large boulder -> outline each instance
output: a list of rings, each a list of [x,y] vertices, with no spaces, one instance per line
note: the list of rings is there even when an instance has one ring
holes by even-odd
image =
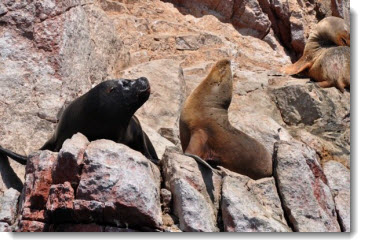
[[[289,232],[291,231],[286,222],[277,190],[276,190],[274,178],[265,178],[256,181],[242,175],[226,175],[223,180],[222,193],[222,215],[224,227],[224,230],[230,232]]]
[[[76,192],[76,199],[105,202],[104,217],[106,222],[112,224],[117,224],[117,226],[148,226],[152,228],[158,228],[162,226],[159,186],[159,172],[157,173],[152,163],[140,153],[131,149],[126,146],[106,140],[101,140],[90,143],[85,152],[85,162],[79,185]]]
[[[161,161],[164,180],[166,188],[171,191],[173,198],[173,205],[174,213],[179,219],[179,228],[184,231],[194,231],[213,232],[218,231],[217,220],[220,197],[221,185],[221,177],[208,168],[198,163],[192,158],[183,155],[174,149],[170,148],[166,150],[166,151]]]
[[[308,80],[289,79],[282,83],[274,84],[270,86],[268,90],[277,106],[285,123],[288,125],[288,129],[299,139],[311,145],[316,145],[311,147],[318,150],[322,158],[339,160],[349,168],[350,165],[350,92],[342,93],[335,88],[320,88]],[[318,144],[323,146],[322,150],[318,149]]]
[[[335,204],[326,177],[316,156],[315,151],[311,149],[304,144],[297,142],[290,143],[283,141],[275,143],[274,160],[274,175],[276,179],[279,193],[282,200],[283,206],[289,220],[295,231],[304,232],[337,232],[341,231],[340,227],[337,220],[337,216]]]
[[[106,225],[111,227],[124,228],[132,227],[141,230],[158,230],[162,228],[162,214],[160,200],[160,173],[157,167],[141,154],[122,144],[115,143],[109,140],[100,140],[89,143],[84,136],[79,133],[66,141],[58,154],[48,151],[38,151],[30,156],[27,166],[26,180],[22,196],[21,207],[21,218],[19,224],[19,231],[73,231],[73,229],[80,231],[93,231],[94,228],[84,227],[79,228],[77,224],[84,223],[96,224],[102,231],[107,230],[101,225]]]

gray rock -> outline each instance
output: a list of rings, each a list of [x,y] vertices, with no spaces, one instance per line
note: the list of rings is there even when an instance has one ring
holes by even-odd
[[[7,10],[6,6],[2,3],[0,3],[0,16],[6,14],[8,10]]]
[[[82,173],[80,181],[76,194],[76,199],[83,200],[92,200],[100,202],[106,202],[104,212],[104,218],[106,222],[119,225],[140,226],[146,226],[154,228],[160,228],[162,224],[162,215],[160,201],[159,184],[156,180],[155,173],[152,168],[153,164],[139,152],[133,150],[122,144],[118,144],[108,140],[98,140],[90,143],[85,152],[84,160],[85,164]]]
[[[11,188],[7,190],[6,190],[4,194],[0,199],[0,221],[8,224],[11,225],[15,222],[15,218],[17,217],[17,213],[18,207],[17,209],[20,193],[16,190],[12,188]]]
[[[335,161],[327,161],[323,166],[323,170],[325,174],[328,181],[328,184],[330,188],[335,201],[336,210],[339,218],[339,222],[343,231],[347,232],[351,232],[351,202],[350,191],[351,187],[350,178],[350,171],[340,163]]]
[[[222,44],[222,40],[217,36],[210,34],[206,33],[202,33],[200,34],[194,34],[177,36],[175,37],[176,45],[176,49],[179,50],[197,50],[203,46],[207,46],[211,47],[218,44]]]
[[[172,194],[170,191],[164,188],[162,188],[161,191],[161,201],[162,205],[163,213],[170,213],[171,211]]]
[[[166,188],[171,191],[173,198],[173,205],[174,213],[179,219],[179,228],[184,231],[196,231],[213,232],[218,231],[217,224],[217,217],[220,197],[221,177],[212,172],[209,168],[196,163],[194,159],[183,155],[171,149],[167,149],[161,161],[163,174]]]
[[[245,176],[239,175],[234,176],[225,176],[223,180],[222,197],[222,214],[225,231],[232,232],[288,232],[292,230],[287,226],[280,203],[280,200],[276,190],[273,178],[267,178],[255,181]]]
[[[179,134],[178,130],[171,128],[160,128],[158,131],[158,133],[162,136],[167,139],[178,147],[181,147],[180,139],[179,138]]]
[[[326,178],[318,161],[314,150],[310,149],[304,144],[297,142],[287,142],[281,141],[275,144],[274,161],[274,175],[276,178],[278,190],[280,194],[285,212],[288,216],[289,220],[295,231],[304,232],[340,232],[340,227],[337,221],[337,216],[333,199],[330,189],[327,184]]]
[[[232,99],[232,102],[229,108],[229,112],[239,112],[243,116],[249,119],[249,115],[256,114],[260,114],[271,118],[281,125],[285,125],[280,112],[272,98],[269,93],[267,93],[265,89],[263,90],[255,90],[250,92],[246,94],[242,91],[242,87],[249,87],[245,85],[251,83],[248,81],[237,81],[235,84],[234,95]]]
[[[289,127],[295,131],[298,129],[304,129],[310,133],[317,136],[326,141],[331,142],[334,147],[329,148],[329,152],[332,157],[328,158],[339,160],[349,167],[351,162],[349,158],[350,152],[350,94],[346,92],[342,94],[337,88],[319,88],[313,83],[300,80],[292,80],[288,79],[284,85],[276,86],[272,86],[269,90],[280,111],[284,121]],[[327,155],[322,151],[321,156]]]
[[[79,182],[81,170],[81,166],[83,159],[84,152],[89,142],[85,136],[80,133],[76,133],[78,134],[73,135],[71,139],[67,139],[63,144],[61,149],[58,154],[58,161],[54,167],[53,166],[52,177],[53,183],[57,184],[61,184],[67,181],[71,183],[72,186],[76,188]]]
[[[10,232],[11,230],[11,228],[8,223],[2,222],[0,222],[0,232]]]
[[[242,114],[236,111],[229,112],[229,119],[233,126],[255,139],[265,146],[265,147],[271,155],[273,154],[274,146],[276,142],[281,140],[286,141],[290,141],[294,140],[287,130],[283,126],[279,125],[276,121],[269,117],[264,115],[258,114]]]
[[[247,186],[248,190],[253,194],[254,194],[257,199],[263,207],[268,214],[273,218],[280,221],[287,226],[287,222],[284,216],[284,212],[282,206],[275,183],[275,179],[272,177],[268,177],[270,178],[265,178],[257,180],[252,180],[252,179],[248,181]]]

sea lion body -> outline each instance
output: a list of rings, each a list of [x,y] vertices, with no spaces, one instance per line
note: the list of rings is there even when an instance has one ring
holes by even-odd
[[[126,79],[104,81],[96,86],[85,94],[71,102],[63,111],[59,122],[53,135],[40,149],[43,150],[60,151],[64,141],[79,132],[86,136],[91,141],[101,139],[107,139],[124,144],[140,152],[153,162],[157,162],[158,158],[154,148],[147,135],[142,129],[137,117],[133,116],[137,109],[149,98],[150,88],[147,78],[140,78],[136,80],[124,80]],[[25,164],[27,156],[18,155],[0,147],[0,152],[21,163]]]
[[[282,72],[291,75],[302,73],[316,81],[320,87],[336,87],[342,92],[344,92],[344,88],[350,88],[350,30],[349,28],[343,19],[336,17],[327,17],[318,23],[316,27],[310,35],[306,44],[302,57],[295,63],[284,68]]]
[[[228,110],[232,96],[232,77],[229,60],[221,60],[214,66],[209,74],[198,86],[191,94],[185,102],[180,118],[180,136],[183,152],[199,156],[213,166],[221,166],[230,170],[250,177],[256,179],[272,175],[272,161],[270,155],[263,145],[246,134],[234,128],[230,123],[228,119]]]

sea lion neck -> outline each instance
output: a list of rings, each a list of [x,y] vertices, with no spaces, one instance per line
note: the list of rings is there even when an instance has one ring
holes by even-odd
[[[231,102],[232,94],[232,89],[230,83],[223,84],[219,84],[215,85],[207,78],[195,89],[189,98],[190,98],[188,107],[199,108],[206,107],[219,110],[227,111],[229,106]]]

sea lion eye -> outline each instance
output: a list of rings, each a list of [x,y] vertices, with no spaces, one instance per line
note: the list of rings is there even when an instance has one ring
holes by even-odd
[[[110,93],[116,89],[116,87],[111,87],[107,89],[107,93]]]

